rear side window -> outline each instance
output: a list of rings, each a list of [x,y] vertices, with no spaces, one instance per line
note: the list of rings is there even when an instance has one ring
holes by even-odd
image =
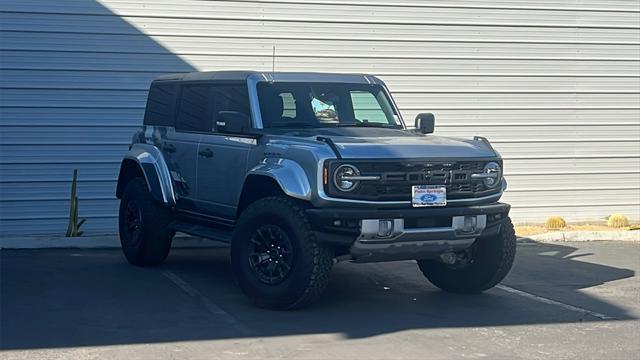
[[[173,119],[175,108],[175,101],[177,89],[177,85],[173,84],[168,84],[162,85],[152,84],[149,91],[144,119],[144,125],[169,126],[173,126]]]
[[[183,86],[180,97],[178,107],[178,111],[176,119],[176,130],[204,132],[205,131],[211,131],[211,117],[207,115],[211,112],[209,111],[210,103],[210,86],[204,85],[190,85],[188,86]]]
[[[295,98],[293,94],[289,92],[285,92],[278,95],[282,98],[283,109],[282,113],[282,117],[296,118],[297,114],[296,103]]]

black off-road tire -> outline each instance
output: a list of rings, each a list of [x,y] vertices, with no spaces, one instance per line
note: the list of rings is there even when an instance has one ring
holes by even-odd
[[[418,265],[423,274],[432,284],[445,291],[456,293],[479,293],[493,287],[503,280],[510,270],[514,261],[516,250],[516,238],[513,226],[509,218],[502,223],[500,231],[496,236],[479,238],[473,246],[472,254],[473,262],[463,267],[457,267],[445,264],[437,260],[419,260]]]
[[[283,196],[262,198],[251,204],[241,214],[234,230],[231,248],[231,268],[242,291],[260,307],[282,310],[298,309],[307,306],[319,298],[328,284],[333,261],[333,251],[328,247],[318,243],[304,210],[305,203]],[[263,281],[249,258],[254,241],[265,228],[270,229],[275,226],[276,231],[286,238],[291,250],[291,264],[278,283],[268,284]]]
[[[168,225],[171,220],[171,214],[169,209],[154,199],[149,191],[144,178],[134,178],[125,187],[119,209],[119,234],[123,253],[130,264],[138,266],[155,266],[160,264],[165,260],[169,253],[173,236],[175,232],[169,229]],[[134,212],[140,219],[137,233],[131,230],[131,217]]]

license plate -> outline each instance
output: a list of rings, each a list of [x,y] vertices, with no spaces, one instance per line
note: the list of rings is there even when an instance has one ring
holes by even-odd
[[[446,206],[446,187],[438,185],[413,185],[412,188],[412,206],[415,207]]]

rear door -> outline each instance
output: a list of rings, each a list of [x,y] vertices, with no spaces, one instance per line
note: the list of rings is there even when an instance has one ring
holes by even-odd
[[[236,111],[241,112],[251,117],[246,83],[222,83],[211,85],[209,102],[212,106],[211,117],[211,131],[202,136],[198,150],[197,177],[198,195],[200,210],[211,215],[230,219],[234,217],[245,175],[247,171],[248,156],[252,147],[256,146],[256,138],[219,133],[215,127],[219,111]]]
[[[174,128],[168,128],[161,145],[163,153],[169,164],[174,185],[178,198],[178,208],[185,210],[194,210],[197,206],[197,163],[198,159],[197,154],[198,145],[204,133],[207,133],[210,129],[208,118],[210,107],[208,101],[208,94],[209,88],[205,85],[181,85],[178,96],[175,126]]]
[[[196,175],[195,171],[197,146],[200,134],[182,131],[184,118],[183,113],[179,117],[180,121],[176,124],[176,117],[179,106],[181,114],[185,111],[184,100],[181,96],[181,84],[171,81],[154,81],[151,85],[148,96],[144,120],[145,130],[152,142],[162,153],[169,170],[178,203],[178,208],[185,208],[192,207],[190,199],[194,197],[196,189]],[[177,124],[179,131],[175,130]]]

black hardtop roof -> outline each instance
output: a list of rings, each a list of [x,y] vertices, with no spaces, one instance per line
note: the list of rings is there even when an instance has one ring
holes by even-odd
[[[330,73],[310,72],[263,72],[247,70],[236,70],[234,71],[212,71],[200,72],[178,73],[159,76],[152,82],[177,81],[175,82],[190,81],[246,81],[249,76],[253,75],[257,75],[269,81],[333,81],[344,82],[367,83],[376,83],[381,81],[374,76],[363,74]]]
[[[252,71],[208,71],[206,72],[198,72],[178,73],[163,75],[154,79],[154,81],[195,81],[218,80],[230,80],[245,81],[247,77],[258,72]]]

